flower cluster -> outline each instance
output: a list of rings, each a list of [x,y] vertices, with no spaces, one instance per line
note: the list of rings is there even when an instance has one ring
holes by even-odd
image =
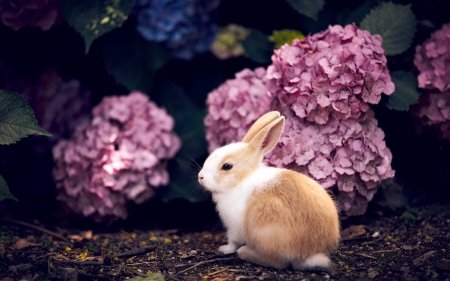
[[[282,114],[286,116],[286,123],[283,133],[277,146],[270,154],[266,155],[266,159],[271,165],[289,168],[310,176],[322,185],[322,187],[331,189],[337,196],[338,208],[350,215],[364,214],[368,203],[376,192],[376,187],[383,180],[394,176],[394,172],[391,167],[392,155],[384,140],[384,132],[377,126],[377,122],[371,109],[361,114],[357,119],[353,118],[342,120],[337,119],[332,116],[326,124],[322,125],[299,118],[295,114],[292,110],[286,108]]]
[[[430,38],[421,45],[416,46],[416,51],[414,59],[414,63],[420,72],[418,76],[418,83],[420,88],[431,89],[437,88],[442,92],[450,89],[450,25],[446,25],[445,27],[432,34]]]
[[[276,110],[286,117],[285,128],[278,144],[272,152],[265,156],[265,161],[270,165],[291,169],[310,176],[324,187],[335,193],[338,207],[348,215],[364,214],[368,203],[373,197],[381,181],[393,177],[395,172],[391,169],[392,155],[384,140],[384,132],[377,126],[378,122],[368,104],[380,102],[381,93],[390,94],[395,90],[386,65],[385,52],[381,45],[381,37],[359,29],[354,24],[343,27],[336,25],[323,32],[308,36],[302,40],[294,39],[292,46],[286,44],[274,52],[271,63],[264,76],[264,69],[258,69],[253,73],[247,69],[236,75],[236,79],[227,81],[208,96],[208,115],[205,121],[210,152],[220,145],[241,140],[254,121],[270,110]],[[258,95],[258,99],[250,99],[252,92]]]
[[[331,26],[323,32],[308,36],[302,40],[294,39],[291,45],[286,44],[274,52],[272,59],[273,63],[267,68],[267,76],[277,86],[270,88],[271,93],[288,102],[298,117],[320,124],[327,123],[331,114],[335,119],[358,118],[360,114],[369,110],[368,103],[375,104],[379,102],[383,92],[388,95],[393,93],[395,88],[390,76],[384,49],[382,47],[382,39],[380,35],[372,35],[367,31],[361,30],[353,24],[343,27],[339,25]]]
[[[249,30],[241,26],[234,24],[230,24],[223,28],[216,34],[214,42],[211,45],[211,52],[218,58],[223,60],[232,57],[237,57],[244,54],[245,51],[241,43],[249,34]]]
[[[90,216],[97,221],[108,220],[127,217],[127,205],[129,201],[133,201],[137,204],[144,202],[153,196],[157,187],[168,184],[169,176],[166,167],[166,160],[173,157],[182,145],[179,139],[172,131],[175,122],[164,110],[158,107],[143,94],[139,92],[133,92],[127,96],[105,97],[100,104],[92,110],[93,120],[78,127],[71,140],[62,140],[53,148],[53,156],[55,161],[54,178],[59,193],[58,200],[62,201],[72,212],[86,216]]]
[[[62,20],[62,14],[57,0],[0,0],[0,18],[3,24],[10,27],[14,30],[17,31],[26,26],[29,26],[33,28],[39,28],[44,31],[49,30],[54,25],[58,23]]]
[[[32,136],[32,145],[35,151],[41,153],[48,152],[51,148],[60,138],[69,138],[77,125],[85,121],[89,120],[90,96],[90,91],[84,90],[81,86],[79,81],[75,79],[64,81],[59,75],[55,68],[49,68],[41,73],[36,79],[29,79],[17,77],[13,74],[9,75],[7,83],[5,87],[7,90],[19,93],[30,105],[33,108],[35,116],[40,126],[54,136],[50,137]]]
[[[217,148],[226,144],[240,140],[243,138],[250,127],[258,118],[268,111],[271,102],[271,98],[265,85],[267,80],[265,77],[266,72],[264,68],[258,68],[253,71],[245,69],[235,74],[235,78],[227,81],[209,94],[207,100],[208,114],[204,121],[206,129],[206,138],[209,144],[209,151],[212,152]]]
[[[431,91],[421,96],[418,103],[412,106],[411,111],[420,120],[416,124],[419,132],[425,127],[423,126],[434,128],[431,133],[434,133],[438,139],[442,138],[450,141],[450,90],[444,91],[446,92]]]
[[[174,57],[187,60],[191,59],[195,54],[205,52],[209,50],[209,46],[213,40],[216,26],[212,21],[213,13],[218,7],[220,0],[135,0],[135,9],[138,21],[137,28],[138,32],[147,40],[151,41],[164,42]]]

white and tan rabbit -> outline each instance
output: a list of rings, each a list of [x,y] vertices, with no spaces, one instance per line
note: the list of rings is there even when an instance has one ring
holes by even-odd
[[[237,252],[239,258],[256,264],[280,269],[291,265],[295,269],[304,269],[330,266],[329,253],[337,247],[340,239],[340,230],[338,214],[335,204],[330,196],[317,182],[305,175],[290,170],[264,166],[262,162],[263,156],[276,146],[283,130],[285,118],[278,112],[274,111],[266,114],[255,122],[241,142],[229,144],[214,151],[206,160],[198,176],[199,182],[211,193],[220,216],[227,230],[228,244],[219,247],[219,252],[226,254]]]

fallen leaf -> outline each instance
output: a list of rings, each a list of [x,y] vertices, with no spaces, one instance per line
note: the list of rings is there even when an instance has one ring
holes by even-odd
[[[4,277],[4,278],[0,280],[1,281],[14,281],[12,278],[8,277]]]
[[[362,225],[355,225],[344,229],[341,233],[342,239],[345,240],[349,240],[354,238],[365,234],[366,232],[366,226]]]
[[[84,238],[88,240],[92,239],[93,235],[93,234],[92,230],[90,230],[86,231],[83,235],[83,239]]]
[[[368,277],[372,279],[379,275],[380,274],[379,271],[375,270],[371,270],[373,271],[369,271],[368,276]]]
[[[407,245],[403,245],[401,248],[405,250],[409,250],[408,251],[415,249],[412,247]]]
[[[442,260],[436,263],[436,268],[446,271],[450,271],[450,261],[448,260]]]
[[[429,259],[436,251],[434,250],[435,251],[430,251],[426,253],[421,257],[417,258],[413,260],[413,264],[416,266],[420,265]]]
[[[19,239],[12,248],[14,250],[20,250],[28,247],[41,246],[41,244],[30,242],[24,239]]]
[[[163,275],[160,273],[151,273],[144,277],[138,276],[137,276],[133,278],[127,280],[132,281],[163,281],[165,280]]]
[[[77,242],[81,242],[83,239],[83,237],[79,235],[69,235],[68,238]]]

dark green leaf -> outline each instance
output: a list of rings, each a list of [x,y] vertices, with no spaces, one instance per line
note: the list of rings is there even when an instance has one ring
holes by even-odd
[[[32,109],[24,99],[19,95],[15,93],[5,91],[0,89],[0,144],[11,144],[16,142],[22,138],[26,137],[32,134],[35,134],[47,136],[53,136],[41,128],[38,124],[34,116],[34,113]]]
[[[93,41],[100,36],[122,25],[128,17],[133,5],[133,0],[60,0],[60,4],[66,19],[69,24],[82,35],[85,41],[85,47],[87,53]]]
[[[275,49],[279,48],[283,45],[287,43],[288,44],[292,44],[292,40],[295,39],[302,39],[306,37],[299,31],[295,30],[283,29],[285,30],[275,30],[269,38],[271,42],[275,43]]]
[[[271,57],[273,53],[273,44],[268,40],[268,36],[262,32],[258,30],[252,30],[250,34],[242,41],[242,44],[248,57],[256,62],[263,64],[271,63]]]
[[[207,197],[205,192],[199,186],[196,180],[198,171],[195,161],[203,158],[207,156],[206,144],[203,121],[205,114],[203,110],[198,109],[182,89],[169,81],[163,81],[154,94],[157,95],[154,99],[164,106],[168,112],[175,120],[175,126],[174,130],[181,139],[183,144],[180,150],[173,161],[171,161],[169,168],[170,177],[170,182],[168,186],[160,189],[159,194],[160,198],[164,201],[168,201],[178,198],[182,198],[194,202],[204,201]]]
[[[0,202],[6,199],[11,199],[17,201],[18,201],[18,199],[10,193],[9,189],[6,182],[2,176],[0,174]]]
[[[415,76],[410,73],[399,70],[391,73],[391,78],[395,85],[395,92],[391,95],[390,95],[386,105],[388,108],[403,111],[408,111],[410,106],[418,101],[420,94],[417,89],[417,80]]]
[[[116,80],[130,90],[140,90],[145,92],[149,91],[153,83],[153,76],[157,70],[161,67],[169,60],[169,56],[161,45],[155,42],[146,41],[133,29],[120,28],[109,33],[104,46],[102,55],[107,71],[113,75]]]
[[[355,9],[348,13],[345,9],[339,13],[338,18],[338,22],[343,26],[354,23],[356,24],[360,23],[363,19],[370,11],[375,5],[374,1],[366,0],[363,4],[359,6]]]
[[[370,31],[373,34],[380,34],[383,39],[383,46],[387,55],[394,55],[402,53],[408,49],[412,42],[416,28],[416,23],[415,16],[411,9],[411,5],[399,5],[390,2],[386,3],[383,3],[372,10],[362,21],[359,28]]]
[[[300,13],[317,21],[318,13],[322,10],[325,3],[325,1],[323,0],[286,0],[292,7]]]

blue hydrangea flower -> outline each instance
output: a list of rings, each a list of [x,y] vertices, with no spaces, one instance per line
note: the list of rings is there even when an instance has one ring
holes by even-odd
[[[216,25],[212,22],[213,14],[221,0],[135,0],[135,10],[137,13],[137,30],[146,40],[160,42],[164,42],[175,57],[187,60],[191,59],[195,54],[207,51],[214,37],[215,30],[217,29]]]

